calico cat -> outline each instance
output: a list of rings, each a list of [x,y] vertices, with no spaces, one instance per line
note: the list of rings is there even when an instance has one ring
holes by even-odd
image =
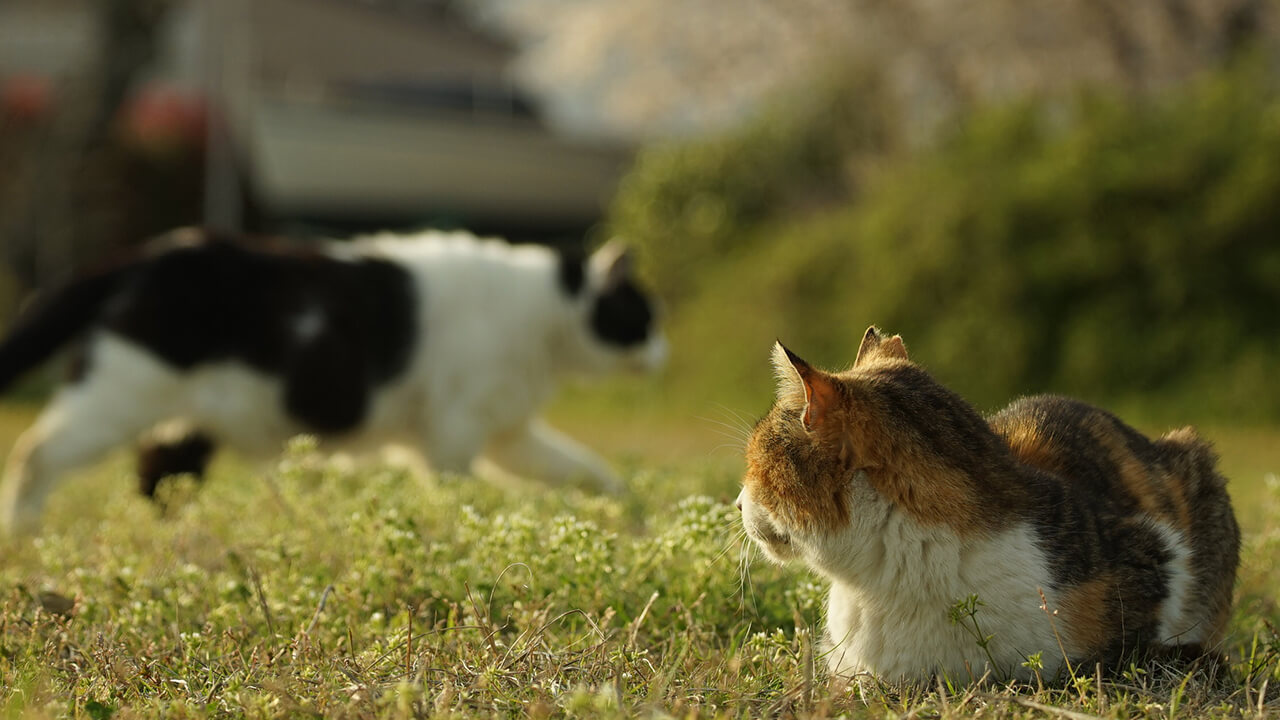
[[[1154,655],[1188,657],[1220,651],[1238,559],[1239,530],[1210,446],[1187,427],[1152,441],[1103,410],[1060,396],[1025,397],[987,420],[910,360],[900,336],[884,337],[873,327],[867,331],[853,368],[836,374],[815,369],[778,343],[772,357],[779,381],[775,406],[754,428],[746,452],[748,467],[738,502],[746,532],[774,561],[800,560],[831,582],[827,615],[830,670],[843,676],[866,672],[893,681],[924,681],[939,674],[961,682],[991,672],[997,678],[1028,678],[1027,658],[1038,652],[1048,677],[1071,665],[1087,669]],[[990,635],[985,651],[978,639]]]
[[[144,492],[174,467],[199,474],[217,442],[254,454],[278,452],[286,438],[304,432],[357,448],[402,440],[418,447],[435,470],[465,473],[479,455],[514,473],[553,482],[584,479],[602,491],[618,491],[622,484],[602,459],[537,419],[536,413],[564,374],[656,369],[664,360],[666,349],[651,300],[632,277],[629,253],[611,243],[588,257],[454,234],[387,235],[301,246],[215,237],[198,230],[182,230],[155,241],[138,256],[82,278],[45,298],[18,319],[0,346],[0,389],[63,346],[76,346],[72,377],[11,451],[0,492],[0,526],[7,531],[31,530],[59,477],[163,422],[179,418],[197,433],[167,446],[147,447],[138,463]]]

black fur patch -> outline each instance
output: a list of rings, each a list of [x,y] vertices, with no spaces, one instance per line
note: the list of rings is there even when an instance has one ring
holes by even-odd
[[[623,347],[628,347],[642,343],[648,338],[653,320],[653,310],[645,294],[630,280],[624,280],[604,290],[595,300],[590,319],[592,330],[604,342]]]
[[[585,283],[586,272],[585,267],[585,254],[579,250],[564,248],[556,249],[558,260],[558,271],[557,278],[561,289],[570,297],[576,297],[581,291]]]
[[[343,261],[300,248],[253,248],[231,242],[215,241],[169,251],[138,267],[134,275],[108,306],[103,326],[148,348],[165,361],[181,370],[216,361],[237,360],[284,379],[287,411],[307,427],[318,432],[338,432],[352,428],[363,418],[372,387],[395,377],[405,368],[414,339],[416,299],[409,274],[392,262],[374,259]]]
[[[78,336],[97,319],[105,302],[122,282],[132,275],[132,265],[118,264],[87,274],[66,286],[39,293],[15,320],[0,345],[0,391],[6,389],[21,375],[46,360],[59,349]],[[69,376],[72,382],[82,378],[87,369],[86,358],[81,355],[72,357]]]
[[[73,384],[80,382],[88,375],[90,364],[87,349],[82,341],[76,340],[69,348],[67,352],[66,382]]]
[[[154,497],[158,486],[167,477],[185,474],[189,474],[202,481],[209,460],[215,449],[214,441],[204,433],[193,432],[175,441],[166,443],[150,442],[142,444],[139,448],[137,459],[137,470],[140,492],[147,497]]]

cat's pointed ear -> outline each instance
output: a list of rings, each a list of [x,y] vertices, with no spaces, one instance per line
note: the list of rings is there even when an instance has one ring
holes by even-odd
[[[628,245],[619,239],[614,239],[607,242],[592,254],[589,262],[593,271],[601,280],[599,284],[603,287],[614,287],[631,277],[634,267],[633,255]]]
[[[871,355],[875,353],[882,341],[882,336],[879,330],[873,325],[868,328],[865,333],[860,345],[854,365],[857,366],[862,364],[868,360]]]
[[[822,425],[837,400],[835,381],[829,374],[814,368],[779,342],[775,342],[772,355],[775,372],[778,379],[778,399],[782,402],[799,402],[803,397],[804,406],[802,420],[806,430],[812,430]]]
[[[905,344],[900,335],[894,335],[882,341],[879,348],[879,354],[883,357],[888,357],[901,359],[905,360],[909,359]]]
[[[870,326],[864,335],[854,365],[860,366],[872,357],[909,359],[905,346],[900,335],[896,335],[886,338],[876,326]]]

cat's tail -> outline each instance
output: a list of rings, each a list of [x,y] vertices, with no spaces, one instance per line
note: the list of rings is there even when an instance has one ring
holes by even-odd
[[[136,263],[124,261],[84,275],[58,288],[37,293],[14,321],[0,344],[0,392],[4,392],[22,375],[45,361],[56,352],[88,329],[99,316],[102,309],[123,278],[136,268]]]
[[[1219,490],[1225,488],[1227,480],[1217,469],[1218,457],[1211,444],[1199,436],[1193,427],[1187,426],[1167,433],[1157,440],[1157,445],[1168,453],[1175,471],[1189,491],[1195,492]]]
[[[1217,468],[1217,457],[1210,444],[1199,436],[1192,428],[1186,427],[1169,433],[1159,439],[1156,444],[1165,451],[1176,481],[1181,483],[1186,504],[1189,509],[1189,525],[1184,528],[1191,546],[1193,581],[1189,607],[1198,608],[1204,630],[1198,630],[1201,638],[1199,644],[1206,651],[1221,653],[1220,643],[1231,615],[1233,586],[1239,561],[1241,536],[1227,489],[1227,480]]]

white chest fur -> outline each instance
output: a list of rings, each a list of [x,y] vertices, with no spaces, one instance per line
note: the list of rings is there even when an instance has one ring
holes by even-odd
[[[940,674],[962,682],[981,677],[989,668],[994,678],[1029,677],[1033,671],[1023,664],[1035,653],[1040,653],[1044,673],[1054,675],[1063,661],[1052,620],[1041,607],[1041,590],[1054,606],[1048,567],[1029,527],[1022,525],[985,537],[961,538],[948,528],[924,527],[896,512],[879,515],[878,529],[851,528],[848,532],[807,546],[805,556],[832,581],[828,604],[829,668],[840,675],[868,672],[887,680],[911,679]],[[951,608],[973,594],[980,602],[972,616],[962,613],[957,623]]]

